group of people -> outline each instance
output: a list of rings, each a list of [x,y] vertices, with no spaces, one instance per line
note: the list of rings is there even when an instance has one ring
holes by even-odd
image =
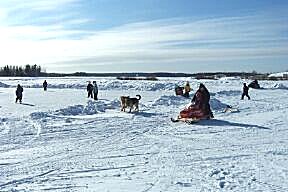
[[[187,81],[184,87],[177,86],[175,87],[175,91],[176,95],[181,95],[188,98],[189,96],[189,92],[190,94],[191,88],[189,82]],[[184,94],[183,92],[184,90]]]
[[[19,100],[20,105],[22,103],[23,91],[24,91],[23,87],[19,84],[18,83],[16,90],[16,100],[15,102],[16,104]],[[43,85],[44,91],[47,91],[48,84],[46,80],[44,80]]]
[[[94,98],[94,100],[98,100],[98,87],[96,81],[93,81],[93,84],[91,84],[91,81],[89,81],[87,86],[88,98]]]
[[[210,102],[210,94],[208,90],[203,83],[200,83],[198,90],[196,92],[193,97],[191,101],[191,105],[181,111],[178,118],[188,118],[205,119],[209,119],[214,117],[210,107],[209,100]],[[248,93],[249,87],[245,84],[247,83],[243,83],[243,90],[241,98],[242,101],[246,95],[249,101],[250,97]],[[188,97],[189,97],[189,93],[191,90],[189,83],[190,82],[186,82],[186,84],[184,88],[184,92],[183,96]],[[176,94],[177,96],[177,91]]]
[[[196,92],[193,97],[191,101],[191,105],[181,111],[180,112],[179,118],[187,118],[208,119],[213,118],[213,114],[211,110],[209,102],[210,102],[210,94],[208,90],[203,83],[200,83],[198,90]],[[93,98],[94,100],[98,100],[98,87],[96,81],[93,81],[93,85],[89,80],[87,87],[88,98]],[[189,82],[187,81],[184,87],[181,88],[180,93],[179,92],[179,86],[175,87],[176,95],[182,95],[185,97],[189,98],[189,94],[191,90],[191,88]],[[22,104],[23,87],[19,84],[17,85],[16,94],[16,104],[18,101]],[[243,92],[241,98],[242,101],[246,95],[249,101],[250,97],[248,93],[249,87],[244,82],[243,87]],[[47,89],[48,84],[46,80],[43,83],[44,92],[48,90]],[[183,92],[184,89],[184,94]]]
[[[94,100],[98,100],[98,87],[96,81],[95,82],[94,80],[92,85],[90,81],[89,82],[87,86],[88,98],[94,98]],[[20,105],[22,103],[23,91],[24,91],[23,87],[19,84],[18,83],[16,90],[16,99],[15,103],[17,103],[19,100]],[[47,91],[48,84],[46,80],[45,79],[42,85],[45,92],[46,91]]]

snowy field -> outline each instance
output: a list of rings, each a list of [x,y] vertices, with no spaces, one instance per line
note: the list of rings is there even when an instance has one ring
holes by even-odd
[[[42,88],[43,78],[0,78],[0,191],[83,191],[112,192],[159,192],[235,191],[239,192],[288,191],[288,81],[259,81],[263,89],[250,89],[251,100],[240,100],[243,80],[236,78],[199,81],[187,78],[163,79],[156,81],[119,81],[114,78],[90,78],[70,77],[68,78],[46,78],[48,83],[48,91],[44,92]],[[175,117],[191,100],[174,94],[174,85],[184,85],[185,80],[189,80],[194,92],[202,81],[211,93],[211,105],[215,118],[211,120],[204,120],[196,124],[174,123],[170,122],[170,117]],[[141,94],[140,111],[131,113],[120,112],[119,96]],[[86,87],[88,80],[97,80],[100,92],[98,102],[87,98]],[[23,104],[15,104],[15,90],[18,83],[24,86]],[[238,109],[240,111],[223,113],[227,104]]]

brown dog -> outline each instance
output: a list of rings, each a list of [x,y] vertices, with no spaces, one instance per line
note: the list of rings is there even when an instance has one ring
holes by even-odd
[[[134,105],[135,107],[135,109],[133,110],[137,111],[135,110],[139,111],[139,101],[141,98],[141,96],[140,95],[136,95],[136,98],[131,98],[128,96],[122,96],[120,97],[121,105],[121,111],[124,111],[125,113],[125,109],[126,107],[130,107],[130,109],[129,111],[130,113],[133,107]]]

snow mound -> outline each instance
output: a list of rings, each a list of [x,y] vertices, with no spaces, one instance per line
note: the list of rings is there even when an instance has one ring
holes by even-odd
[[[234,80],[241,80],[241,77],[222,77],[218,80],[222,80],[226,81],[229,80],[227,81]]]
[[[228,91],[220,91],[215,94],[221,95],[230,96],[236,96],[241,95],[241,93],[243,92],[234,90],[230,90]]]
[[[4,83],[0,82],[0,87],[5,88],[11,87],[10,86]]]
[[[288,75],[288,72],[281,72],[279,73],[274,73],[269,75],[268,77],[283,77]]]
[[[109,101],[95,101],[89,100],[86,105],[78,105],[70,106],[66,108],[59,109],[53,112],[35,112],[30,114],[31,118],[34,119],[40,119],[48,117],[59,116],[72,116],[91,115],[96,114],[100,112],[100,113],[104,113],[107,109],[118,109],[120,105],[120,101],[116,99],[115,100]]]
[[[227,104],[223,103],[219,100],[214,98],[213,97],[210,101],[210,107],[211,107],[213,111],[223,111],[227,106]]]
[[[171,82],[157,82],[143,81],[139,82],[139,80],[134,80],[136,81],[114,81],[100,82],[99,84],[99,88],[100,86],[101,90],[112,90],[110,89],[117,90],[135,90],[144,91],[142,90],[148,91],[167,90],[174,90],[175,84]]]
[[[78,105],[70,106],[66,108],[60,109],[55,111],[54,115],[72,116],[81,115],[92,115],[100,112],[104,113],[107,109],[112,109],[119,108],[120,103],[118,100],[114,100],[109,102],[99,101],[93,101],[89,100],[87,103],[87,105]]]
[[[181,104],[182,100],[183,101],[187,99],[181,96],[168,95],[164,95],[154,101],[152,105],[152,106],[156,106],[163,105],[168,106],[173,105],[177,105]]]
[[[282,84],[282,83],[278,83],[274,85],[274,88],[277,89],[287,89],[288,91],[288,87]]]

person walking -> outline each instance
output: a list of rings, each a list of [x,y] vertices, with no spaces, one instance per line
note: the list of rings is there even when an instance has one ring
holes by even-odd
[[[88,97],[89,99],[89,97],[93,98],[93,86],[89,80],[87,87]]]
[[[96,81],[93,81],[93,88],[94,100],[98,100],[98,87]]]
[[[44,80],[43,85],[44,91],[47,91],[47,88],[48,84],[46,80]]]
[[[23,90],[23,87],[19,84],[17,85],[16,94],[16,99],[15,103],[17,103],[18,99],[21,105],[22,102]]]
[[[248,94],[249,87],[245,84],[247,83],[243,83],[243,94],[242,92],[241,100],[245,99],[244,98],[244,96],[248,97],[248,100],[250,100],[250,96]]]

